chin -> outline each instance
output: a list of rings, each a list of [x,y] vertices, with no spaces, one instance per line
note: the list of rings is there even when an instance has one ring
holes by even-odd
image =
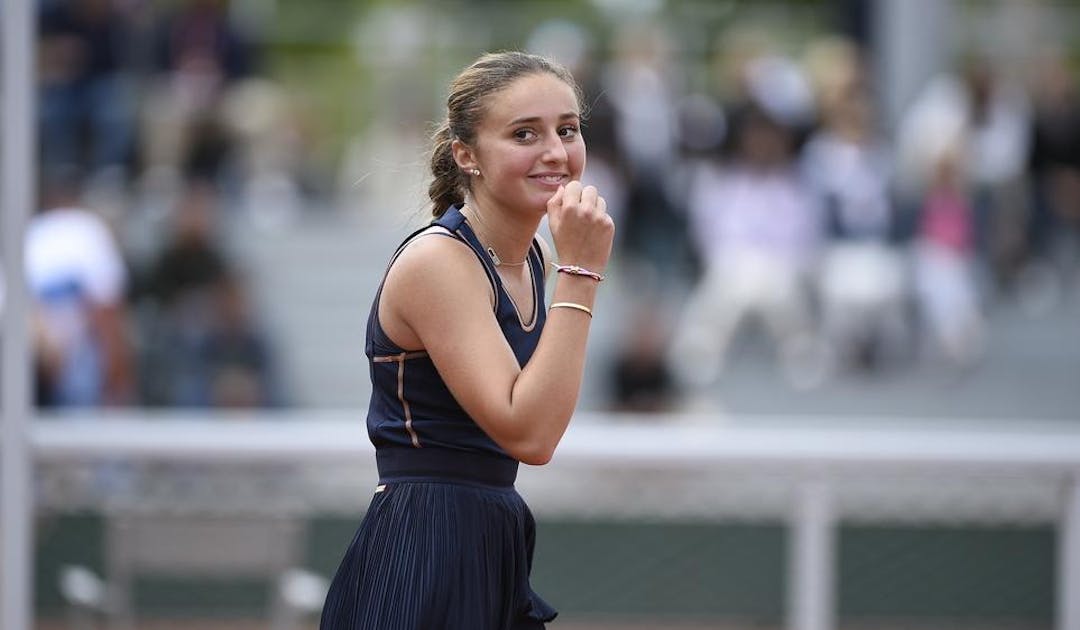
[[[558,190],[559,186],[546,186],[548,185],[539,186],[534,184],[530,189],[525,196],[528,205],[532,205],[539,202],[541,206],[543,206],[546,212],[546,204]]]
[[[555,192],[539,191],[535,189],[519,197],[515,205],[523,209],[526,209],[531,212],[535,212],[546,213],[548,201]]]
[[[532,201],[524,206],[530,214],[533,214],[541,216],[546,215],[547,211],[547,199],[545,198],[542,202]]]

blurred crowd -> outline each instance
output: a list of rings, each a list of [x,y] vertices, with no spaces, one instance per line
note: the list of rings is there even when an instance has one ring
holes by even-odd
[[[784,378],[795,387],[814,387],[843,372],[875,373],[932,364],[963,372],[979,363],[985,340],[985,319],[998,304],[1013,303],[1034,315],[1056,307],[1080,281],[1080,86],[1066,50],[1047,46],[1016,64],[968,51],[926,85],[895,121],[882,115],[881,89],[864,41],[841,34],[816,37],[798,50],[755,29],[734,28],[718,35],[705,57],[689,65],[678,34],[656,20],[626,20],[603,39],[574,22],[543,22],[521,46],[556,58],[572,68],[587,97],[588,180],[600,186],[619,227],[613,275],[631,302],[613,325],[620,329],[609,372],[610,396],[617,410],[668,410],[717,384],[741,339],[756,339],[770,349]],[[37,304],[35,324],[40,405],[268,406],[286,403],[271,340],[262,332],[245,274],[218,241],[225,207],[243,206],[270,220],[303,206],[314,187],[308,163],[311,142],[285,91],[260,69],[259,37],[221,0],[158,3],[135,0],[42,0],[40,13],[39,96],[42,211],[32,220],[27,247],[28,272]],[[119,218],[133,211],[155,216],[160,230],[140,248],[118,245]],[[405,120],[394,141],[367,146],[413,147],[420,127]],[[390,116],[437,118],[408,97]]]
[[[636,24],[615,33],[609,57],[596,64],[585,52],[568,60],[584,83],[591,116],[584,130],[590,150],[587,175],[602,188],[617,219],[619,275],[632,302],[618,324],[623,329],[611,364],[609,388],[616,409],[644,411],[683,408],[709,399],[740,341],[749,338],[775,358],[780,378],[795,388],[815,388],[840,375],[927,368],[959,377],[976,367],[985,354],[987,319],[994,309],[1010,304],[1032,317],[1047,313],[1080,290],[1080,86],[1064,50],[1048,45],[1022,60],[994,58],[991,52],[963,51],[948,68],[931,77],[894,122],[885,119],[870,55],[855,38],[837,34],[813,38],[798,52],[750,28],[722,33],[703,79],[692,80],[681,64],[677,35],[656,24]],[[537,46],[555,55],[574,39],[574,26],[554,25],[536,37]]]
[[[225,208],[241,198],[275,196],[272,206],[298,201],[299,193],[286,183],[288,128],[277,87],[257,75],[259,51],[252,36],[220,0],[194,0],[177,3],[100,0],[42,0],[38,14],[39,210],[31,220],[26,238],[26,272],[35,306],[33,313],[37,404],[46,407],[113,405],[248,407],[285,404],[272,345],[255,314],[246,275],[220,241]],[[133,224],[150,225],[152,233],[136,239],[124,230]]]

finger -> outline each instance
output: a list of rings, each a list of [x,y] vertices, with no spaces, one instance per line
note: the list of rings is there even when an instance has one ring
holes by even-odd
[[[554,194],[549,199],[547,202],[547,210],[549,213],[561,207],[565,194],[565,186],[560,185]]]
[[[594,208],[597,206],[597,202],[600,197],[598,190],[595,186],[589,185],[584,188],[582,194],[582,206],[586,208]]]
[[[573,180],[566,184],[564,195],[564,202],[576,202],[580,200],[582,191],[582,186],[581,182],[577,180]]]
[[[602,196],[598,196],[596,202],[595,206],[599,212],[603,214],[607,214],[607,205],[606,201]]]

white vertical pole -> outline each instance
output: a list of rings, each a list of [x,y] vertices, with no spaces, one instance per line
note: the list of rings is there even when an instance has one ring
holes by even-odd
[[[1074,475],[1069,477],[1066,489],[1064,511],[1058,528],[1057,589],[1057,630],[1080,630],[1080,475]]]
[[[786,627],[790,630],[831,630],[834,626],[834,591],[836,554],[832,494],[825,480],[815,479],[806,481],[796,488],[797,494],[789,532],[788,555],[788,599]]]
[[[954,0],[873,0],[874,42],[878,83],[882,92],[881,108],[890,129],[894,129],[902,113],[916,97],[929,78],[946,68],[953,50],[949,46],[957,39],[954,35]]]
[[[0,440],[0,501],[3,516],[0,527],[0,626],[5,630],[30,630],[32,618],[32,536],[31,465],[29,447],[29,423],[31,415],[30,357],[27,297],[23,272],[23,233],[33,200],[36,117],[34,113],[34,39],[36,32],[33,0],[6,0],[0,16],[3,31],[0,40],[0,99],[0,200],[0,231],[5,289],[0,368],[0,403],[3,431]]]

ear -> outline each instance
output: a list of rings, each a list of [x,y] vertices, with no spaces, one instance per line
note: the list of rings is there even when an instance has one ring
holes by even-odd
[[[468,172],[479,167],[474,151],[466,144],[460,140],[456,139],[452,141],[451,148],[454,159],[459,168],[464,172]]]

